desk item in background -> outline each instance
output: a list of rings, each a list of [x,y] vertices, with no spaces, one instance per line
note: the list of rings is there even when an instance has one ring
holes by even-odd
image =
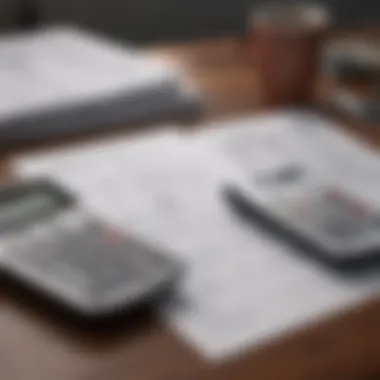
[[[154,57],[129,46],[125,46],[70,26],[53,26],[30,33],[0,37],[0,143],[35,140],[58,137],[69,134],[81,133],[92,130],[102,130],[127,123],[149,121],[158,118],[193,111],[200,106],[198,95],[186,83],[179,70],[174,64]]]
[[[23,285],[28,290],[44,296],[58,305],[64,307],[76,315],[93,319],[112,317],[116,313],[125,312],[143,304],[153,304],[172,289],[181,274],[181,265],[157,250],[127,234],[117,231],[115,227],[97,219],[76,200],[75,195],[53,182],[42,179],[0,187],[0,235],[1,243],[0,266],[2,272]]]
[[[290,3],[280,1],[273,3],[265,4],[253,11],[249,26],[253,35],[254,63],[257,73],[259,103],[265,106],[283,106],[308,103],[312,100],[319,63],[319,55],[329,22],[329,12],[321,5],[311,3],[295,2]]]
[[[337,80],[341,82],[368,82],[376,82],[380,85],[380,50],[378,45],[374,43],[369,43],[366,41],[355,40],[349,41],[332,41],[326,48],[322,62],[325,73]]]
[[[371,124],[378,124],[380,121],[380,87],[376,88],[368,88],[363,91],[363,89],[357,89],[345,86],[339,86],[333,90],[329,100],[328,98],[328,103],[339,110],[343,111],[347,115],[351,116],[360,121]]]
[[[288,333],[321,317],[353,307],[377,293],[379,280],[365,277],[358,279],[338,277],[311,262],[305,257],[295,254],[294,249],[243,223],[231,213],[220,193],[227,180],[241,174],[225,155],[223,159],[207,138],[211,132],[202,132],[198,135],[179,138],[173,133],[168,132],[139,140],[114,141],[21,158],[15,161],[15,169],[22,176],[30,178],[39,175],[49,175],[76,192],[89,210],[121,228],[134,233],[158,247],[166,248],[187,265],[186,275],[179,289],[175,302],[158,313],[164,321],[208,358],[221,359],[237,355],[251,345],[261,343]],[[236,120],[229,125],[239,130],[241,126],[250,124],[250,145],[256,129],[259,139],[267,133],[271,134],[271,128],[280,129],[296,122],[304,124],[302,119],[284,114],[275,117],[253,118],[248,121]],[[261,158],[262,164],[269,163],[270,159]]]
[[[358,40],[348,41],[343,42],[337,41],[330,44],[326,50],[323,60],[323,68],[328,77],[332,78],[335,84],[329,99],[326,100],[337,108],[354,117],[365,122],[372,123],[378,123],[380,120],[380,50],[378,44]]]

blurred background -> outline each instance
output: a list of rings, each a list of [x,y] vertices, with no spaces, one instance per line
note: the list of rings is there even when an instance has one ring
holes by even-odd
[[[179,41],[191,39],[224,35],[235,35],[243,32],[245,28],[247,11],[253,6],[261,3],[261,0],[0,0],[0,27],[2,31],[8,31],[16,28],[34,25],[41,23],[64,22],[72,22],[119,39],[133,41],[139,43],[146,43],[162,41]],[[344,27],[360,26],[374,24],[380,20],[380,2],[376,0],[327,0],[323,2],[331,8],[337,26]]]

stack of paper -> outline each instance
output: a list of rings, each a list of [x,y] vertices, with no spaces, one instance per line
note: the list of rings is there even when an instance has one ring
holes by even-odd
[[[231,211],[221,195],[221,189],[236,173],[228,163],[232,161],[224,148],[235,141],[237,136],[247,135],[244,139],[239,138],[240,144],[257,145],[277,134],[284,135],[290,126],[302,127],[311,124],[318,129],[317,121],[283,114],[276,117],[250,118],[225,124],[226,128],[184,139],[173,130],[141,139],[111,141],[22,158],[14,164],[17,172],[24,177],[49,176],[72,189],[88,208],[98,215],[128,232],[139,236],[158,246],[164,247],[187,265],[187,272],[174,303],[158,313],[166,323],[209,358],[218,359],[236,355],[246,348],[290,332],[320,318],[358,305],[379,293],[379,278],[367,276],[355,278],[341,277],[309,260],[306,255],[298,255],[291,246],[244,223]],[[215,152],[215,145],[219,145],[227,161]],[[323,133],[318,139],[322,141],[326,137]],[[263,164],[268,161],[262,156]]]
[[[128,47],[71,27],[51,27],[29,34],[0,37],[0,142],[15,139],[36,139],[108,127],[117,124],[150,120],[177,112],[193,109],[198,103],[198,95],[185,82],[178,68],[173,64],[140,52],[134,48]]]

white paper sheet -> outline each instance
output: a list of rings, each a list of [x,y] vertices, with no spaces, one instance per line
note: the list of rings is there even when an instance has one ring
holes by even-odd
[[[380,200],[378,195],[380,191],[380,154],[363,141],[356,139],[345,132],[338,123],[310,112],[282,112],[257,118],[248,118],[222,123],[214,123],[207,126],[206,131],[201,133],[196,136],[197,141],[213,148],[223,155],[247,178],[262,171],[267,172],[279,166],[283,166],[287,163],[299,163],[311,168],[319,176],[348,187],[380,206]]]
[[[187,265],[187,273],[179,290],[177,302],[159,312],[163,320],[208,358],[217,360],[236,355],[246,348],[273,338],[330,313],[354,306],[377,293],[379,279],[366,277],[357,280],[341,278],[310,262],[303,255],[296,255],[293,249],[242,223],[228,208],[220,195],[220,189],[226,179],[237,174],[221,158],[197,139],[186,139],[171,132],[133,141],[117,141],[19,159],[14,166],[22,176],[50,175],[73,189],[90,209],[110,221],[159,245],[166,247]],[[281,122],[273,119],[252,119],[260,130],[260,122],[269,126]],[[286,117],[282,116],[282,123],[290,122]]]

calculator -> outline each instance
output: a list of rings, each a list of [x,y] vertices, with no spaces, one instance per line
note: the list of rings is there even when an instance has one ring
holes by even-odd
[[[339,186],[330,181],[315,183],[311,186],[305,187],[300,186],[300,182],[307,181],[308,172],[307,168],[297,165],[283,165],[285,166],[268,174],[265,181],[247,186],[238,183],[230,184],[224,188],[224,193],[232,207],[251,222],[262,224],[276,234],[280,235],[306,252],[321,260],[326,264],[341,269],[357,269],[380,260],[380,209],[374,204],[361,198],[344,186]],[[268,187],[277,188],[270,196],[262,197],[258,190],[261,186],[265,187],[268,194]]]
[[[89,317],[107,316],[117,311],[127,310],[138,305],[156,300],[173,289],[183,273],[183,266],[167,253],[162,252],[98,219],[85,209],[70,191],[49,180],[41,179],[33,181],[4,186],[0,189],[0,267],[3,273],[26,286],[31,290],[37,291],[73,311]]]

